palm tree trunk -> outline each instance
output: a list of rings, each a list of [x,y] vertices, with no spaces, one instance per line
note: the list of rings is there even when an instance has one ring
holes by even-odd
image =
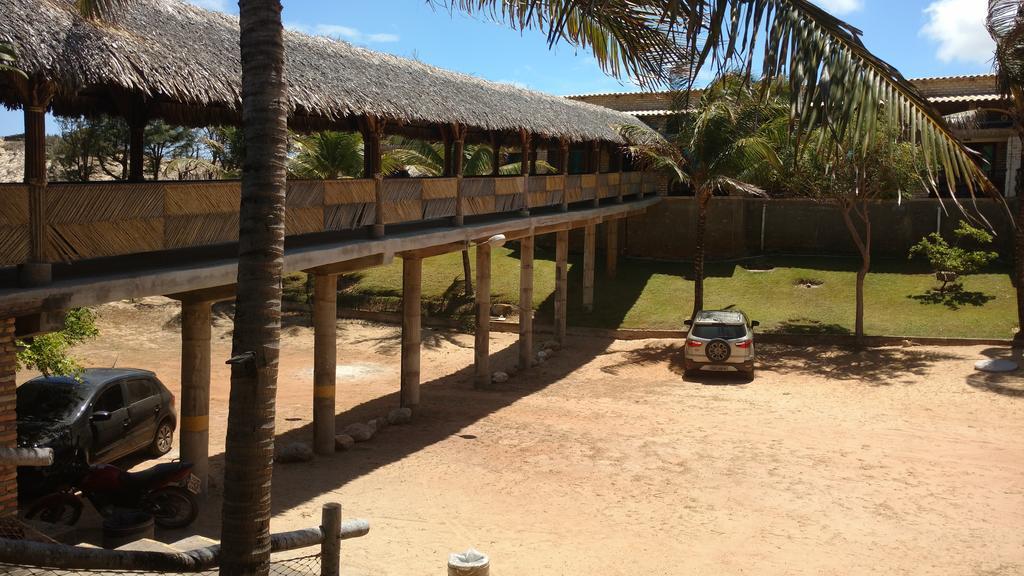
[[[284,244],[286,165],[286,88],[283,80],[284,54],[280,0],[239,0],[243,122],[246,155],[242,172],[237,293],[231,364],[231,382],[225,456],[220,575],[265,575],[269,571],[272,460],[274,449],[275,401],[279,351],[281,292]]]
[[[1018,330],[1014,337],[1014,341],[1018,343],[1024,342],[1024,196],[1024,182],[1021,177],[1024,173],[1024,170],[1019,170],[1015,180],[1015,197],[1017,204],[1017,210],[1015,226],[1014,247],[1014,282],[1016,290],[1018,325]],[[1014,94],[1015,102],[1012,115],[1018,136],[1024,143],[1024,104],[1020,98],[1024,96],[1019,90]]]
[[[465,287],[464,295],[468,298],[474,297],[474,293],[472,281],[472,270],[468,250],[462,250],[462,262],[465,281],[464,287]]]
[[[695,244],[694,267],[694,295],[693,310],[690,318],[695,318],[698,312],[704,308],[704,280],[705,240],[707,220],[707,209],[711,196],[710,192],[698,191],[697,196],[698,213]]]

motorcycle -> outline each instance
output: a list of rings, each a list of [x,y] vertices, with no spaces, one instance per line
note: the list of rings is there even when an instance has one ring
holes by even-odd
[[[83,499],[89,501],[104,518],[108,517],[122,509],[136,509],[151,513],[156,525],[165,528],[182,528],[192,523],[198,515],[198,504],[195,497],[200,488],[200,480],[192,472],[193,465],[188,462],[180,461],[160,464],[139,472],[129,472],[108,464],[91,466],[61,490],[42,497],[31,505],[25,515],[25,519],[37,519],[56,524],[75,525],[80,518],[84,507]]]

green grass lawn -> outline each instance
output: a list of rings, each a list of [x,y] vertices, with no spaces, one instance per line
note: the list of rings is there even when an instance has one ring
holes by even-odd
[[[768,273],[746,270],[743,263],[714,264],[707,267],[706,304],[708,308],[736,307],[761,322],[764,331],[844,333],[853,331],[855,259],[816,257],[770,257],[766,261],[776,267]],[[1016,327],[1015,296],[1006,269],[966,277],[961,295],[957,299],[929,297],[929,291],[939,284],[925,267],[905,260],[877,260],[866,282],[866,332],[873,335],[1010,338]],[[571,255],[569,278],[569,325],[615,328],[679,329],[692,308],[691,264],[620,259],[618,277],[612,281],[603,276],[603,254],[598,254],[594,313],[586,314],[581,307],[582,264],[580,255]],[[429,314],[466,316],[472,309],[462,297],[462,266],[459,252],[425,260],[423,267],[423,294]],[[401,261],[397,258],[393,264],[350,275],[344,279],[341,305],[397,310],[401,292]],[[519,256],[514,246],[495,250],[493,257],[492,297],[495,302],[518,303]],[[553,251],[536,250],[534,301],[539,322],[550,323],[553,307],[554,270]],[[799,284],[803,280],[821,284],[812,288]]]

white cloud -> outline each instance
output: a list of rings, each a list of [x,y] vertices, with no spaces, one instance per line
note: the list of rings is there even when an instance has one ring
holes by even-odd
[[[285,27],[296,31],[342,39],[357,44],[380,43],[391,43],[400,41],[400,35],[391,33],[365,33],[355,28],[341,25],[318,24],[313,26],[291,23],[286,23]],[[201,0],[205,1],[224,1],[222,0]]]
[[[812,0],[817,4],[829,12],[835,15],[845,15],[859,10],[863,8],[864,0]]]
[[[960,61],[969,63],[984,64],[991,60],[994,50],[994,43],[984,27],[987,14],[987,5],[985,0],[934,0],[924,11],[929,21],[921,28],[921,34],[938,44],[937,57],[944,62]]]
[[[228,4],[226,0],[187,0],[192,4],[198,7],[214,11],[229,12]]]

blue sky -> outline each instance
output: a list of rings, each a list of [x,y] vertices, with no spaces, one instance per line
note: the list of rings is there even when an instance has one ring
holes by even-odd
[[[555,94],[566,94],[637,90],[633,85],[604,75],[587,52],[560,45],[549,51],[545,38],[536,32],[520,34],[498,23],[433,8],[423,0],[284,0],[284,20],[287,26],[313,33],[331,36],[376,50],[419,59],[427,63],[501,82],[508,82]],[[910,77],[984,73],[991,70],[991,43],[983,28],[986,0],[814,0],[833,13],[863,30],[866,46]],[[20,111],[0,111],[0,136],[23,131]],[[202,7],[237,13],[237,5],[230,0],[191,0]],[[54,132],[55,126],[50,122],[47,129]]]

